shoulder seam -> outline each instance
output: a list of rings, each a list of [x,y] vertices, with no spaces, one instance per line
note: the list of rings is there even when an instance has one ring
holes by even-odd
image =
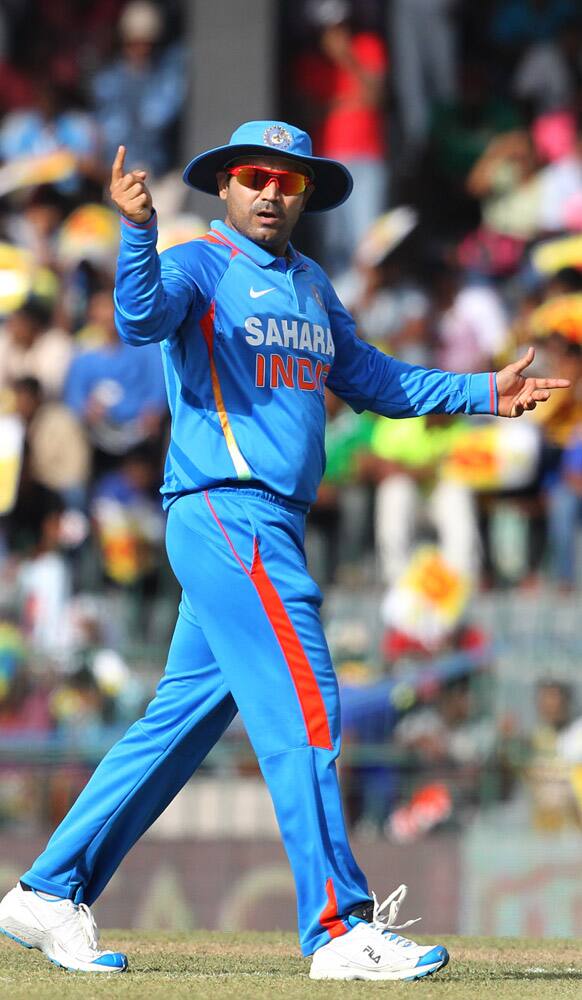
[[[208,241],[206,233],[204,236],[196,237],[189,243],[206,243],[205,249],[209,252],[211,256],[215,256],[216,252],[215,247],[220,246],[227,254],[224,265],[217,278],[213,288],[206,294],[203,288],[198,285],[199,289],[202,294],[203,300],[200,305],[203,312],[207,309],[209,304],[215,299],[218,287],[230,265],[232,258],[229,246],[218,240]],[[185,273],[188,273],[178,264],[177,266]],[[176,246],[186,246],[190,244],[180,244]],[[175,248],[167,248],[170,250]]]

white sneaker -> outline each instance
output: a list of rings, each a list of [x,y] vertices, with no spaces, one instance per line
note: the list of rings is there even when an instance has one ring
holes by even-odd
[[[39,949],[54,964],[73,971],[96,972],[124,972],[128,965],[126,956],[122,953],[99,950],[97,927],[89,907],[84,904],[76,904],[67,899],[45,899],[34,891],[25,891],[19,884],[0,901],[0,932],[25,947]]]
[[[374,916],[371,923],[360,920],[347,933],[333,939],[314,953],[310,973],[311,979],[364,980],[416,980],[432,974],[447,965],[449,958],[447,950],[441,946],[422,946],[393,932],[417,922],[413,919],[398,927],[394,922],[401,904],[407,893],[407,887],[401,884],[380,906],[374,894]],[[387,909],[387,917],[382,918]]]

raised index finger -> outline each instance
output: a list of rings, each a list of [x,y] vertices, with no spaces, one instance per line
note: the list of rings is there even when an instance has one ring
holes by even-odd
[[[566,388],[570,386],[572,382],[568,379],[550,378],[535,378],[535,388]]]
[[[112,167],[112,181],[120,180],[123,176],[124,172],[124,163],[126,152],[126,147],[121,144],[118,148]]]

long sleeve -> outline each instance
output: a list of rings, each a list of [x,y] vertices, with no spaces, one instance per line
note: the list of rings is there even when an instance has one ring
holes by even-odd
[[[173,336],[180,327],[193,303],[197,289],[191,279],[169,255],[158,256],[156,249],[157,231],[157,217],[155,213],[146,225],[137,225],[121,217],[121,237],[114,296],[116,324],[121,339],[130,344],[137,346],[148,343],[160,342]]]
[[[408,417],[432,412],[447,413],[497,413],[497,393],[494,373],[472,374],[458,374],[414,366],[389,357],[356,336],[354,321],[330,288],[331,295],[328,307],[336,353],[327,384],[332,391],[347,402],[357,412],[369,410],[388,417]]]

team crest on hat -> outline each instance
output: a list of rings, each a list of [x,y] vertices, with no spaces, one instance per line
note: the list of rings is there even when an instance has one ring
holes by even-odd
[[[281,149],[287,149],[292,143],[292,137],[289,131],[284,127],[280,125],[275,125],[266,128],[263,135],[263,139],[266,145]]]

